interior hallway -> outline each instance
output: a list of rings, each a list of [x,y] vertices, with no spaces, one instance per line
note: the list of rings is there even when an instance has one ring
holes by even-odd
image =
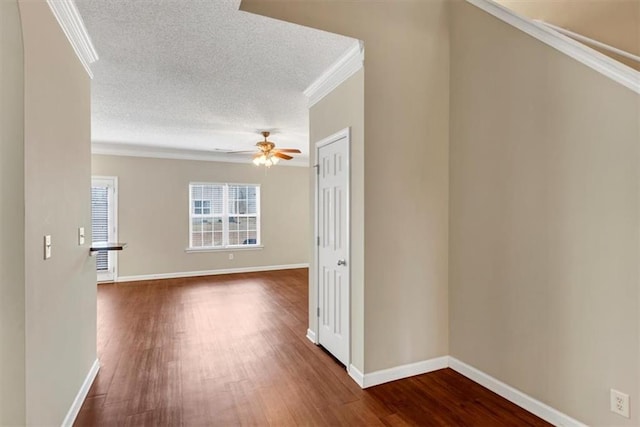
[[[98,350],[101,368],[76,421],[77,426],[129,425],[133,426],[258,425],[327,425],[540,426],[548,424],[451,370],[446,369],[362,390],[349,377],[344,368],[306,339],[308,290],[306,269],[102,285],[98,285]]]

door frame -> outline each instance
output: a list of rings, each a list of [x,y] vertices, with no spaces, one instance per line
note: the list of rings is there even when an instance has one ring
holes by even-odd
[[[104,183],[113,187],[113,197],[111,209],[112,210],[113,236],[114,242],[118,242],[118,176],[108,176],[92,175],[91,179],[93,187],[94,181],[96,181]],[[118,276],[118,256],[117,251],[109,251],[108,255],[113,267],[113,276],[102,272],[102,278],[96,271],[97,277],[97,282],[117,282]]]
[[[347,304],[348,310],[347,341],[348,343],[346,368],[349,369],[351,362],[351,302],[352,298],[351,294],[352,290],[351,249],[351,226],[350,207],[351,201],[350,197],[351,189],[351,127],[347,127],[315,143],[315,165],[313,166],[315,170],[314,201],[314,240],[313,244],[314,250],[314,266],[315,270],[313,276],[315,288],[315,307],[309,307],[316,312],[315,335],[313,341],[316,345],[319,345],[320,334],[319,315],[320,290],[319,283],[319,200],[319,154],[320,148],[345,138],[347,147],[346,154],[347,175],[346,198],[346,246],[349,289],[347,294],[348,298]]]

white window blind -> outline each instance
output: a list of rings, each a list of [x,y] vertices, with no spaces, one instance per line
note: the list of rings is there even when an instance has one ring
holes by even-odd
[[[190,213],[189,248],[219,248],[249,246],[260,246],[260,186],[251,184],[190,183],[189,188],[190,199],[189,204]]]
[[[92,187],[91,191],[92,221],[92,242],[96,243],[103,242],[107,242],[109,237],[109,187]],[[107,252],[97,252],[96,259],[97,271],[106,271],[109,269]]]

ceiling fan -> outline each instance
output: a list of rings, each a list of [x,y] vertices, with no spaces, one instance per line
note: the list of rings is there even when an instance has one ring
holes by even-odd
[[[253,157],[253,163],[258,166],[263,165],[267,167],[277,164],[280,159],[285,160],[290,160],[294,157],[284,153],[299,154],[302,152],[298,149],[286,148],[276,148],[275,143],[267,140],[270,134],[267,130],[260,133],[264,136],[264,141],[260,141],[256,143],[259,151]]]

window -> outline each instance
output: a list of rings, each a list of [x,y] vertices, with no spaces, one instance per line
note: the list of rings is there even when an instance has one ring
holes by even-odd
[[[260,189],[259,185],[242,184],[190,183],[189,188],[190,198],[189,202],[190,216],[189,241],[189,248],[193,249],[206,248],[211,249],[232,247],[255,246],[260,246]]]

